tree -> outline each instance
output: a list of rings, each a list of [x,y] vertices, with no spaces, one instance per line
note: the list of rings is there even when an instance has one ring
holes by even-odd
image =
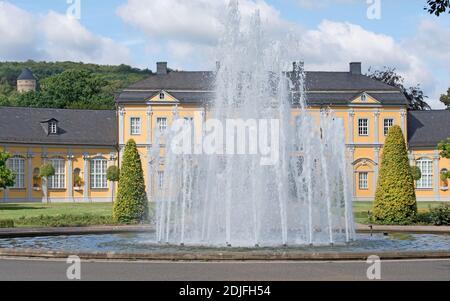
[[[110,166],[107,170],[107,175],[106,173],[107,179],[107,180],[113,182],[112,189],[112,202],[114,202],[115,184],[115,183],[119,181],[120,177],[120,171],[118,167],[116,166]]]
[[[392,68],[384,67],[384,70],[373,70],[370,67],[368,76],[372,78],[383,82],[389,85],[399,88],[408,100],[409,106],[411,110],[430,110],[431,108],[425,100],[425,98],[428,98],[421,89],[419,84],[413,87],[406,88],[404,85],[404,78],[400,75],[396,73],[396,69]]]
[[[427,0],[427,6],[423,9],[427,10],[430,14],[434,14],[437,16],[438,16],[442,13],[444,13],[448,10],[447,9],[449,10],[448,12],[450,13],[450,0]]]
[[[135,141],[131,139],[127,143],[125,147],[120,174],[119,184],[116,202],[114,204],[113,213],[113,217],[116,222],[127,224],[140,223],[148,220],[148,203],[142,166],[140,156]]]
[[[43,164],[40,168],[39,176],[42,178],[43,182],[43,189],[44,197],[47,204],[49,202],[48,195],[48,178],[55,175],[55,170],[52,164],[46,163],[47,164]]]
[[[440,100],[446,107],[446,109],[450,110],[450,86],[448,90],[447,89],[447,94],[442,94],[440,98]]]
[[[438,145],[438,149],[440,152],[440,156],[443,158],[450,159],[450,138],[448,138],[447,141],[443,141]],[[441,180],[443,180],[450,179],[450,171],[444,173],[442,173],[441,176],[442,177]],[[445,177],[446,179],[443,178]]]
[[[381,167],[376,192],[373,212],[375,221],[386,224],[406,224],[414,221],[417,214],[417,205],[413,178],[410,166],[404,138],[401,128],[397,125],[390,128],[383,150]]]
[[[8,160],[10,156],[8,153],[0,151],[0,188],[5,189],[8,187],[13,186],[14,184],[15,177],[12,171],[8,168],[7,164],[7,160]]]

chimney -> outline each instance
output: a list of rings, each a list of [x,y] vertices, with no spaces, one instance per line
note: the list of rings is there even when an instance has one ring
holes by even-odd
[[[351,62],[350,65],[350,73],[354,75],[361,75],[362,73],[362,66],[361,62]]]
[[[166,75],[167,73],[167,62],[157,62],[157,75]]]

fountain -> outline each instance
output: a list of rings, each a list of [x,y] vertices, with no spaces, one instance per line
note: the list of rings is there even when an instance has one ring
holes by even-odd
[[[167,146],[164,150],[154,148],[154,174],[164,165],[164,183],[156,198],[156,238],[161,243],[181,245],[226,246],[241,247],[258,246],[316,245],[343,243],[351,241],[355,234],[352,212],[350,180],[351,176],[346,154],[344,122],[328,110],[314,113],[308,111],[306,102],[305,73],[301,62],[294,63],[292,72],[291,49],[288,41],[271,41],[264,35],[258,11],[252,17],[250,26],[245,30],[241,24],[237,1],[230,1],[224,35],[217,48],[218,66],[214,82],[215,98],[209,105],[207,120],[214,120],[228,130],[228,122],[239,120],[248,126],[247,134],[227,139],[225,145],[216,141],[219,147],[207,153],[177,152],[174,141],[176,135],[175,130],[157,134],[157,141]],[[197,132],[191,122],[184,122],[188,133],[204,138],[212,130],[211,126],[201,126]],[[272,153],[269,161],[266,155],[251,146],[267,144]],[[245,152],[234,153],[236,143],[238,148],[244,144]],[[214,137],[231,137],[227,132]],[[198,138],[189,141],[194,146]],[[272,132],[267,134],[268,124]]]

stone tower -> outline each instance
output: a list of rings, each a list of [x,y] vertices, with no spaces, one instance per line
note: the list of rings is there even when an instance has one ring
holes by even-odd
[[[36,91],[37,87],[37,80],[30,69],[29,68],[25,68],[22,72],[17,79],[17,91],[21,93],[29,92],[32,91]]]

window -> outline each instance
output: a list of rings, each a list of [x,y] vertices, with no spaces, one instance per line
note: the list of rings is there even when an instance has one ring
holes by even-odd
[[[49,188],[52,189],[64,189],[65,187],[65,160],[60,158],[50,159],[49,163],[54,167],[55,171],[55,175],[50,177],[49,176],[48,182],[49,180]]]
[[[158,171],[158,189],[161,190],[163,189],[164,183],[164,171]]]
[[[157,118],[157,123],[158,129],[162,132],[164,132],[167,128],[167,118]]]
[[[367,93],[366,95],[365,93],[361,95],[361,102],[367,102]]]
[[[25,159],[18,157],[12,157],[12,158],[8,160],[9,170],[10,168],[12,172],[15,176],[15,180],[14,184],[15,185],[10,188],[21,189],[25,188],[24,180],[25,178],[25,173],[24,169]]]
[[[422,175],[421,179],[417,182],[417,188],[422,189],[429,189],[433,188],[433,161],[430,159],[426,158],[422,158],[416,161],[416,165],[421,171]]]
[[[360,172],[359,175],[359,189],[362,190],[368,190],[368,172]]]
[[[139,135],[141,131],[141,119],[137,117],[131,117],[130,119],[130,123],[131,135]]]
[[[108,188],[107,185],[107,179],[106,175],[107,167],[107,163],[106,159],[100,158],[96,158],[91,160],[90,165],[90,187],[93,189],[104,189]]]
[[[49,121],[49,134],[57,134],[57,123],[55,121],[51,121],[50,123]]]
[[[163,100],[165,99],[165,93],[161,92],[159,96],[160,99]]]
[[[394,119],[384,119],[384,135],[387,136],[390,129],[394,124]]]
[[[367,136],[369,135],[369,131],[368,124],[369,123],[368,119],[359,119],[358,122],[358,130],[359,136]]]

